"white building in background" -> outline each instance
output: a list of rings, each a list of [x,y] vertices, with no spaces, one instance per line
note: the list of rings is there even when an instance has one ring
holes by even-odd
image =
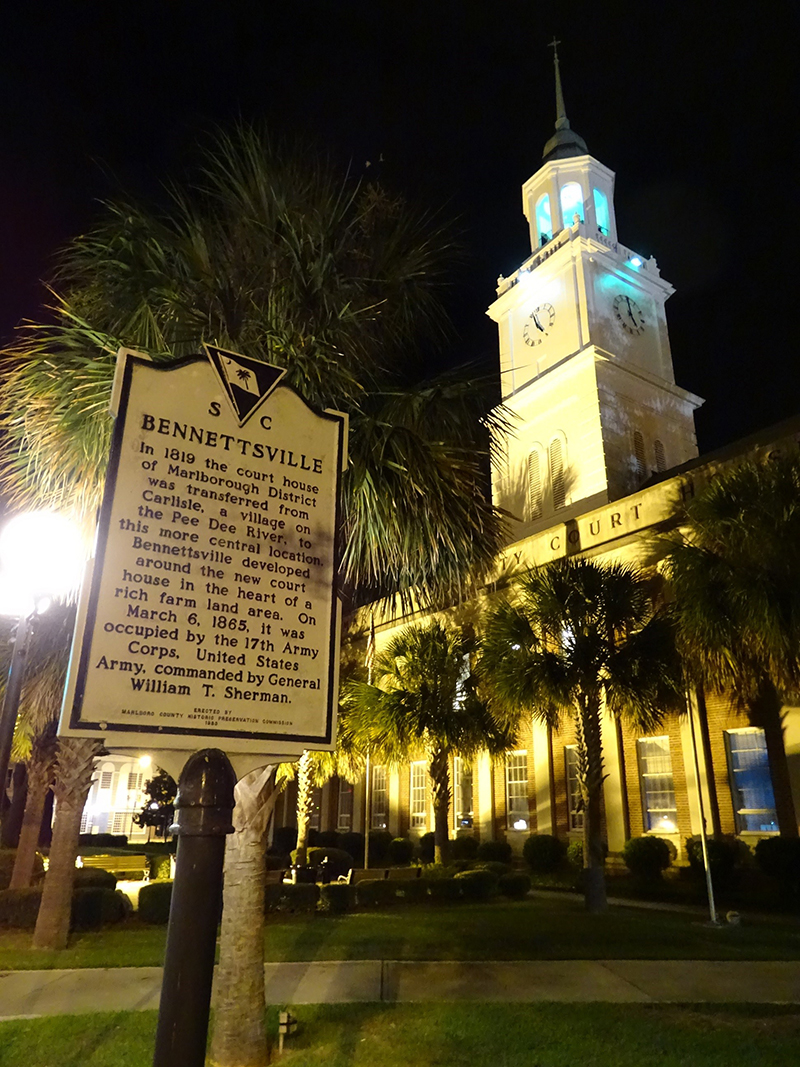
[[[148,828],[139,827],[133,819],[143,808],[147,798],[143,790],[145,783],[155,772],[150,756],[135,757],[109,754],[98,759],[92,784],[80,824],[80,833],[87,834],[110,833],[127,835],[131,841],[145,841],[148,837]]]

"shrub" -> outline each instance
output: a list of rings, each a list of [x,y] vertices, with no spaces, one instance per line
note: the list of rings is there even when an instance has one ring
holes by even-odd
[[[397,884],[386,880],[368,879],[358,883],[356,887],[356,897],[359,907],[379,907],[394,904],[396,900]]]
[[[389,843],[387,851],[387,859],[390,866],[406,866],[410,864],[414,853],[414,843],[410,840],[406,838],[393,838]]]
[[[296,827],[284,826],[275,828],[273,835],[272,848],[276,852],[287,855],[291,853],[296,847],[297,843],[297,831]]]
[[[340,834],[340,840],[339,847],[350,854],[353,862],[350,866],[363,867],[365,842],[364,834],[357,832],[349,832]]]
[[[645,835],[629,839],[625,844],[622,851],[622,857],[629,870],[638,878],[646,882],[653,882],[661,880],[663,870],[670,866],[671,860],[670,842],[655,836]]]
[[[342,849],[322,847],[316,847],[308,849],[308,866],[319,869],[325,860],[326,871],[331,878],[335,879],[342,875],[346,875],[353,865],[352,857]],[[296,849],[292,856],[292,861],[296,863]]]
[[[498,881],[498,886],[499,890],[502,895],[511,899],[523,899],[528,893],[531,887],[531,879],[529,875],[523,872],[511,872],[501,875]]]
[[[419,856],[423,864],[433,864],[435,857],[435,833],[429,832],[424,834],[420,837],[418,842]]]
[[[154,856],[150,856],[148,860],[149,866],[149,875],[151,880],[156,881],[160,881],[169,880],[171,876],[171,858],[169,854],[159,854]]]
[[[760,840],[755,849],[756,862],[764,874],[779,879],[791,892],[800,893],[800,839],[776,836]]]
[[[431,879],[428,883],[429,898],[432,902],[441,903],[449,903],[460,899],[462,895],[462,890],[463,882],[457,880],[457,877],[443,877]]]
[[[266,912],[274,911],[278,909],[283,898],[284,885],[281,883],[266,883],[265,888],[264,906]]]
[[[459,883],[465,900],[485,901],[498,892],[498,877],[491,871],[484,869],[476,869],[462,872],[456,875],[454,881]]]
[[[8,889],[10,882],[16,857],[16,849],[5,849],[0,851],[0,890]],[[35,882],[39,880],[43,874],[44,870],[42,856],[37,852],[35,856],[33,875],[33,879]]]
[[[495,841],[484,841],[479,843],[475,858],[480,861],[493,861],[507,864],[511,862],[512,856],[512,849],[510,844],[504,840],[499,840]]]
[[[159,925],[168,923],[173,883],[169,881],[162,881],[149,884],[142,887],[139,892],[138,905],[139,916],[144,922]]]
[[[583,867],[583,844],[582,840],[576,839],[569,842],[566,853],[567,859],[571,866],[579,869]]]
[[[509,864],[496,861],[477,862],[472,869],[477,869],[489,871],[497,878],[509,872],[511,868]]]
[[[79,835],[79,846],[91,846],[99,848],[123,848],[128,846],[128,837],[125,835],[117,835],[109,833],[100,833],[96,834],[83,834]]]
[[[337,849],[341,848],[341,836],[339,832],[335,830],[327,830],[318,832],[317,840],[314,845],[323,848],[328,848]]]
[[[269,871],[287,870],[291,863],[291,859],[289,854],[280,853],[272,849],[267,852],[265,859],[265,869]]]
[[[458,865],[451,865],[447,866],[440,864],[427,865],[423,870],[423,877],[430,881],[436,879],[451,878],[459,871]]]
[[[324,913],[333,914],[341,914],[351,909],[354,898],[354,888],[347,884],[331,883],[320,887],[319,910]]]
[[[75,872],[74,889],[100,888],[104,889],[115,890],[117,883],[117,877],[112,873],[107,870],[100,868],[76,868]]]
[[[395,889],[396,897],[406,903],[415,904],[420,903],[426,900],[428,896],[429,882],[427,878],[418,878],[396,883]]]
[[[747,853],[747,847],[731,835],[718,835],[707,838],[709,864],[716,888],[723,890],[730,887],[737,880],[738,870],[744,857],[743,848]],[[697,878],[705,878],[704,870],[701,837],[697,835],[686,839],[686,850],[692,872]]]
[[[314,883],[299,883],[297,884],[287,884],[283,886],[282,907],[291,912],[315,912],[319,898],[319,887]]]
[[[0,924],[14,928],[31,929],[35,927],[42,895],[41,886],[28,888],[0,891]]]
[[[386,864],[389,846],[392,840],[392,836],[390,832],[385,830],[371,830],[369,833],[370,851],[370,866],[381,866]]]
[[[476,837],[470,834],[458,835],[451,843],[451,856],[454,861],[471,861],[475,859],[477,854],[479,843]]]
[[[125,918],[126,910],[121,894],[110,888],[91,887],[77,889],[72,897],[71,926],[75,929],[95,929],[104,925],[118,922]]]
[[[563,841],[551,834],[531,834],[525,841],[523,847],[523,858],[530,868],[537,873],[549,873],[556,869],[562,861],[566,853],[566,847]]]

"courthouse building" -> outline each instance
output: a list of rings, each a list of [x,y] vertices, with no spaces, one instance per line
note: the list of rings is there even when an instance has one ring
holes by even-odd
[[[592,156],[566,119],[558,79],[556,132],[545,145],[542,165],[522,187],[522,204],[530,235],[531,254],[511,276],[498,278],[497,295],[487,312],[498,325],[502,401],[516,417],[516,433],[504,442],[504,463],[493,475],[494,502],[513,516],[511,538],[499,570],[521,570],[577,552],[603,561],[652,562],[655,541],[670,525],[674,508],[724,465],[742,456],[795,444],[800,436],[800,419],[698,459],[694,414],[702,400],[675,382],[665,307],[673,289],[655,264],[618,241],[613,172]],[[655,736],[631,734],[607,716],[603,724],[605,832],[611,853],[619,851],[628,837],[652,833],[672,840],[682,856],[685,838],[700,831],[702,797],[708,831],[739,835],[750,843],[778,831],[773,783],[763,735],[718,694],[699,694],[687,716],[669,716]],[[581,836],[574,732],[568,715],[558,733],[532,719],[520,732],[517,750],[500,759],[453,760],[452,833],[471,831],[483,840],[506,837],[517,850],[530,832]],[[417,760],[399,768],[373,766],[370,827],[416,836],[434,829],[426,763]],[[332,780],[315,797],[314,825],[322,829],[363,830],[365,785]],[[794,810],[800,813],[800,709],[786,709],[784,728]],[[277,805],[276,824],[294,823],[292,790]],[[378,648],[397,626],[421,619],[409,617],[378,627]]]

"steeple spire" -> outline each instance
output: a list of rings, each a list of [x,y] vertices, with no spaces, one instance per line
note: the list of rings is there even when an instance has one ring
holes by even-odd
[[[571,130],[569,121],[566,116],[560,72],[560,68],[557,47],[561,42],[554,37],[549,46],[553,48],[554,58],[556,113],[555,134],[549,139],[544,148],[543,155],[543,161],[562,158],[566,158],[588,154],[588,150],[584,141],[578,134]]]

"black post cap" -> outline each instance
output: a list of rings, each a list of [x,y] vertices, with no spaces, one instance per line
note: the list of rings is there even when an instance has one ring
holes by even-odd
[[[170,830],[184,836],[210,836],[223,835],[234,832],[231,817],[235,802],[234,795],[236,776],[232,766],[225,753],[218,749],[210,748],[195,752],[187,761],[180,776],[175,804],[176,814],[176,823]]]

